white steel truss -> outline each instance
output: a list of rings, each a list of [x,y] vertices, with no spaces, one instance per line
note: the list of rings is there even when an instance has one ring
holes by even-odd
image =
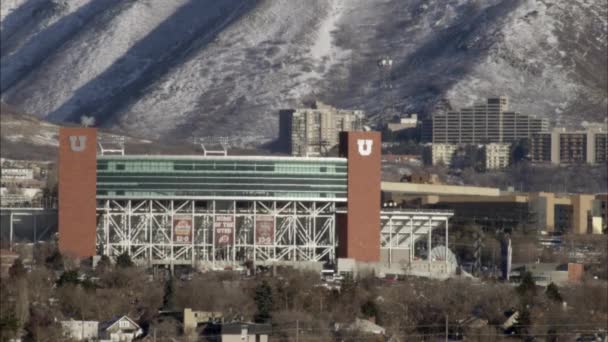
[[[291,261],[325,261],[333,263],[335,259],[335,202],[273,201],[197,200],[119,200],[105,199],[98,200],[97,241],[98,254],[114,257],[127,252],[135,262],[145,264],[188,265],[197,266],[210,265],[217,267],[238,265],[248,261],[256,263]],[[232,236],[228,237],[229,243],[219,243],[214,224],[220,220],[229,220]],[[175,222],[180,218],[190,222],[191,232],[184,242],[175,231]],[[271,226],[272,237],[260,240],[256,231],[258,220],[264,220],[266,224]]]
[[[428,256],[433,247],[433,241],[435,241],[435,247],[439,244],[448,246],[448,220],[453,214],[452,212],[405,210],[400,209],[398,210],[383,210],[381,213],[381,229],[380,231],[381,239],[380,243],[381,249],[387,256],[389,265],[393,262],[394,255],[407,256],[407,260],[411,262],[415,260],[419,257],[416,252],[418,244],[426,239],[426,246],[418,246],[426,252],[426,260],[430,263],[433,261]],[[433,234],[436,229],[442,229],[444,236]]]

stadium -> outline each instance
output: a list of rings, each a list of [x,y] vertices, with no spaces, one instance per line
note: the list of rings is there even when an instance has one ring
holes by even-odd
[[[186,265],[201,268],[224,268],[250,262],[256,265],[275,263],[298,265],[309,263],[339,265],[352,269],[363,267],[387,270],[453,271],[455,267],[453,256],[447,248],[449,212],[382,209],[380,187],[381,167],[380,134],[376,132],[342,132],[340,136],[340,157],[312,157],[197,155],[130,155],[123,153],[108,153],[97,143],[95,128],[61,128],[60,133],[59,162],[59,246],[62,253],[80,258],[103,255],[114,258],[123,253],[128,253],[135,262],[144,265]]]

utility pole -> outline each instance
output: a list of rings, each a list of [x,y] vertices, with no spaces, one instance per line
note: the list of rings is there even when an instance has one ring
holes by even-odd
[[[492,246],[492,277],[496,276],[495,275],[495,268],[496,270],[495,263],[495,252],[494,243]]]
[[[445,320],[445,341],[447,342],[448,340],[448,316],[446,313]]]
[[[296,320],[296,342],[300,341],[299,340],[299,320]]]

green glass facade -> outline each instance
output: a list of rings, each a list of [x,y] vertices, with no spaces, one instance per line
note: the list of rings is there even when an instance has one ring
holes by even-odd
[[[238,156],[214,157],[192,156],[127,156],[108,155],[97,157],[97,197],[101,199],[110,198],[211,198],[291,200],[346,201],[347,185],[347,160],[343,158],[250,157]]]

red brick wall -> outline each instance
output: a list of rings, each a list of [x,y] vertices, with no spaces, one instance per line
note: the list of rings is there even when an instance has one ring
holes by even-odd
[[[573,263],[569,263],[568,266],[568,281],[571,282],[578,282],[582,281],[583,276],[584,272],[584,266],[581,264]]]
[[[358,261],[373,262],[380,260],[380,207],[381,193],[380,189],[381,175],[381,137],[379,132],[342,132],[340,136],[340,151],[341,155],[348,158],[348,196],[346,226],[347,232],[339,234],[339,238],[343,237],[346,241],[339,241],[340,245],[337,256],[351,258]],[[362,155],[359,150],[358,141],[365,141],[370,139],[372,143],[370,155]],[[366,150],[364,144],[363,153]],[[338,226],[339,232],[342,227]]]
[[[88,257],[96,254],[96,161],[96,130],[92,128],[60,128],[59,135],[58,188],[59,212],[59,246],[61,253],[71,257]],[[77,150],[80,146],[82,151],[74,151],[69,137],[86,137],[82,147],[79,139],[73,142]]]

